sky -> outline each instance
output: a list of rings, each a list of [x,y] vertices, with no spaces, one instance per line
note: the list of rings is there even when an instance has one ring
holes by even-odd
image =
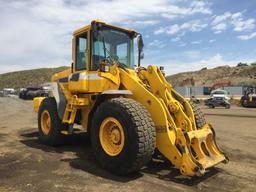
[[[211,68],[222,65],[235,65],[239,62],[246,62],[250,63],[256,61],[256,0],[214,0],[210,1],[200,0],[99,0],[49,0],[45,1],[39,0],[0,0],[0,73],[37,68],[65,66],[70,65],[71,61],[71,40],[73,31],[83,26],[88,24],[93,20],[98,19],[111,24],[134,29],[142,34],[144,39],[144,58],[142,62],[143,67],[151,64],[165,67],[166,74],[173,74],[186,71],[198,70],[204,67]]]

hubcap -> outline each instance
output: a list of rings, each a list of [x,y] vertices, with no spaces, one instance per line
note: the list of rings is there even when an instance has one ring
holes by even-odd
[[[41,115],[41,127],[42,131],[45,135],[49,135],[48,134],[50,130],[51,124],[51,120],[49,112],[46,110],[44,110]]]
[[[102,123],[101,123],[99,136],[101,145],[103,149],[107,154],[111,156],[115,156],[119,154],[122,150],[124,146],[124,142],[125,140],[124,135],[124,131],[122,126],[117,119],[116,119],[112,117],[107,117],[109,118],[104,119]]]

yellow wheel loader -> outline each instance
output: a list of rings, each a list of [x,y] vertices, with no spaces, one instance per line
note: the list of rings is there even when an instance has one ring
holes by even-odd
[[[49,97],[38,97],[34,99],[34,109],[38,114],[39,139],[45,144],[54,146],[62,143],[68,135],[74,133],[74,126],[79,125],[90,135],[92,147],[96,158],[101,166],[114,174],[123,175],[138,171],[151,159],[154,152],[158,151],[176,167],[180,170],[181,174],[191,176],[202,176],[206,169],[229,160],[218,147],[215,140],[215,134],[211,125],[206,123],[200,109],[191,104],[173,89],[171,85],[165,79],[163,68],[155,66],[141,67],[140,60],[143,55],[143,43],[142,36],[134,30],[121,28],[96,20],[89,25],[77,30],[73,33],[72,64],[70,68],[62,72],[52,75],[52,89]],[[138,61],[135,62],[135,50],[137,51]],[[133,48],[136,41],[138,49]]]

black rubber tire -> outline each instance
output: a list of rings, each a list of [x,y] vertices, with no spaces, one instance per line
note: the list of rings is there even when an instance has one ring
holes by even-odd
[[[230,105],[228,103],[226,106],[225,104],[225,109],[230,109]]]
[[[216,107],[212,104],[207,105],[210,107],[208,108],[214,109]]]
[[[108,171],[114,174],[119,175],[127,175],[138,171],[150,161],[154,152],[156,145],[156,137],[155,128],[152,120],[148,111],[139,103],[134,100],[126,98],[112,98],[101,103],[96,110],[93,116],[91,131],[91,141],[92,145],[96,158],[101,166]],[[119,154],[115,156],[111,156],[106,153],[103,149],[100,143],[99,136],[99,132],[100,126],[103,120],[108,117],[113,117],[117,119],[120,123],[124,129],[125,141],[124,146],[122,150]]]
[[[206,123],[205,117],[199,106],[195,104],[192,102],[190,102],[191,105],[193,110],[196,123],[197,129],[199,129],[203,127]]]
[[[59,118],[57,110],[57,105],[55,99],[52,97],[48,97],[43,100],[40,106],[38,113],[38,122],[39,136],[39,140],[43,143],[50,146],[55,146],[63,144],[66,137],[66,136],[61,133],[61,129],[63,128],[63,125],[60,118]],[[46,110],[49,112],[51,120],[51,125],[49,133],[46,136],[43,132],[41,126],[41,115],[44,110]]]
[[[248,107],[248,102],[245,98],[242,103],[242,106],[246,108]]]

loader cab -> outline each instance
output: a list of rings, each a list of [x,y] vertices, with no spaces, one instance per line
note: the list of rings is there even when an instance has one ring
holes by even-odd
[[[134,60],[135,56],[134,51],[134,39],[137,34],[135,31],[116,27],[100,22],[93,21],[91,25],[82,28],[74,32],[73,37],[73,51],[72,55],[73,65],[73,72],[78,72],[83,70],[94,71],[99,70],[99,66],[102,61],[107,61],[108,65],[112,65],[114,61],[125,67],[133,69],[135,65],[135,61]]]
[[[72,49],[72,58],[73,62],[72,67],[72,73],[70,78],[69,89],[74,92],[101,92],[106,86],[110,88],[106,83],[101,77],[100,72],[108,72],[106,71],[102,71],[102,65],[110,67],[115,64],[117,64],[124,68],[133,69],[135,65],[134,45],[134,41],[137,34],[135,31],[121,28],[106,24],[102,22],[97,21],[93,21],[91,24],[75,31],[73,34]]]

